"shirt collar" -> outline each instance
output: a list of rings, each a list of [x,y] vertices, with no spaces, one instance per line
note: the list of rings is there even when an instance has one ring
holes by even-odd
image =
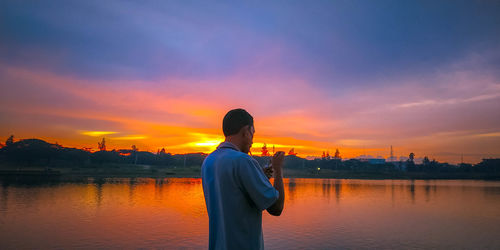
[[[217,149],[224,148],[230,148],[235,150],[240,151],[237,146],[230,142],[225,141],[225,142],[220,143],[218,147],[217,148]]]

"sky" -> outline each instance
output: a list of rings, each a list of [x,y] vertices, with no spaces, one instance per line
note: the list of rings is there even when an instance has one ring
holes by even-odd
[[[462,161],[476,163],[483,158],[500,157],[500,24],[500,1],[261,1],[233,2],[215,1],[5,1],[0,2],[0,140],[4,141],[12,134],[17,138],[39,138],[71,147],[97,147],[97,142],[106,137],[108,149],[136,147],[153,152],[163,148],[172,153],[211,152],[222,140],[222,117],[232,108],[244,108],[254,116],[256,130],[252,152],[257,155],[264,142],[286,152],[292,148],[301,156],[320,156],[324,150],[333,153],[337,147],[344,158],[366,155],[388,157],[392,144],[395,156],[407,156],[411,152],[420,157],[455,163]]]

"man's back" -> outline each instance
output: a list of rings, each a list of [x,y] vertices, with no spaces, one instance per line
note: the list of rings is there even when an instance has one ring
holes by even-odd
[[[262,222],[262,211],[272,205],[279,198],[279,193],[271,184],[256,161],[245,153],[240,152],[236,146],[228,142],[222,142],[219,147],[206,158],[202,166],[202,176],[203,188],[209,219],[209,249],[263,249]]]

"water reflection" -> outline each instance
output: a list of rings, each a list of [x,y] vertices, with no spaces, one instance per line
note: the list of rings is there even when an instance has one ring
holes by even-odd
[[[1,195],[0,204],[0,213],[3,213],[7,211],[8,207],[8,202],[7,204],[8,198],[8,184],[6,183],[2,183],[1,188],[2,186],[2,191],[0,195]]]
[[[289,180],[288,178],[287,188],[288,186],[288,191],[289,192],[285,193],[288,198],[289,201],[292,202],[294,201],[295,197],[296,185],[295,178],[290,178]]]
[[[412,180],[410,182],[409,188],[411,200],[414,205],[415,202],[415,182],[416,181]]]
[[[340,180],[336,180],[334,181],[335,193],[336,203],[339,203],[340,202],[341,194],[341,186],[342,188],[341,182]]]
[[[324,197],[328,200],[326,201],[330,201],[330,195],[332,186],[330,182],[332,180],[330,179],[323,179],[322,182],[322,191],[323,197]]]
[[[287,195],[285,212],[279,217],[263,216],[266,247],[271,248],[405,248],[412,246],[419,248],[499,248],[500,244],[495,233],[500,230],[500,182],[468,181],[455,181],[307,179],[285,179]],[[37,182],[31,183],[1,182],[0,201],[0,240],[3,248],[188,248],[205,248],[208,240],[208,221],[200,179],[184,178],[161,178],[157,179],[141,178],[88,178],[70,182]]]
[[[395,186],[393,181],[391,181],[391,202],[393,208],[395,204]]]
[[[130,178],[129,183],[128,181],[129,195],[129,205],[132,206],[134,205],[134,197],[135,193],[134,193],[137,183],[137,179],[135,178]]]
[[[95,203],[98,209],[101,205],[103,194],[103,186],[105,182],[105,179],[101,178],[98,178],[94,180],[95,192],[95,196],[96,200]]]

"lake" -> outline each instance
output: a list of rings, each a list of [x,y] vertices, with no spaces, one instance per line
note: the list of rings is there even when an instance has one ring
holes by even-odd
[[[280,217],[274,217],[264,212],[263,227],[266,249],[382,248],[417,249],[440,248],[491,248],[500,249],[500,182],[463,180],[357,180],[335,179],[285,179],[286,198],[284,211]],[[34,248],[38,249],[55,248],[208,248],[208,221],[200,178],[168,178],[162,179],[140,178],[114,178],[98,179],[88,178],[77,182],[42,182],[35,184],[2,181],[0,188],[0,249]]]

